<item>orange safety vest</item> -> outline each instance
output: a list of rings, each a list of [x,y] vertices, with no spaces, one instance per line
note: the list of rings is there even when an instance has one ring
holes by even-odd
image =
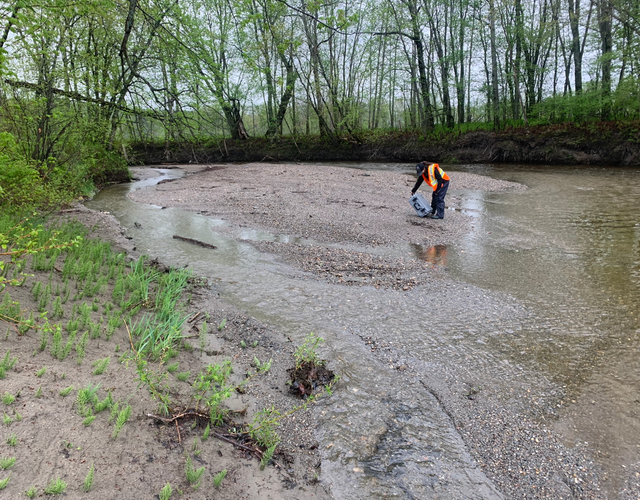
[[[428,178],[423,172],[422,176],[424,180],[427,184],[431,186],[434,191],[437,189],[438,181],[435,176],[435,169],[437,169],[442,179],[446,181],[450,180],[449,176],[441,169],[437,163],[429,165],[427,170]]]

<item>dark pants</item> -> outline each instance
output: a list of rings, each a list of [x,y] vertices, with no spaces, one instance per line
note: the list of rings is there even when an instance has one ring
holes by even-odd
[[[432,197],[431,206],[432,207],[434,216],[440,218],[444,218],[445,204],[445,198],[449,185],[449,181],[440,181],[436,189],[433,193]]]

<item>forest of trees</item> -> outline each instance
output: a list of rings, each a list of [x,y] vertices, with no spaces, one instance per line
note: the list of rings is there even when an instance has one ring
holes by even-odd
[[[39,177],[79,171],[63,165],[88,164],[87,169],[116,162],[128,141],[198,141],[213,137],[243,138],[316,135],[352,140],[367,131],[412,130],[426,135],[437,129],[501,128],[507,125],[639,119],[640,115],[640,3],[627,0],[364,0],[360,2],[301,0],[3,0],[0,5],[0,165],[19,157],[36,164]]]

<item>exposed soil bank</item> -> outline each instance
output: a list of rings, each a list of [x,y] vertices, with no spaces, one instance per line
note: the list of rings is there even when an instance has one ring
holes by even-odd
[[[417,133],[405,132],[369,133],[355,139],[331,139],[316,137],[285,137],[274,140],[255,138],[245,141],[226,139],[211,140],[207,143],[187,143],[141,142],[130,144],[127,158],[130,164],[191,163],[273,161],[383,161],[414,162],[422,158],[443,163],[512,163],[621,166],[640,166],[640,123],[599,122],[580,125],[568,124],[509,129],[497,132],[477,131],[460,134],[456,132],[444,133],[432,138],[423,139]]]

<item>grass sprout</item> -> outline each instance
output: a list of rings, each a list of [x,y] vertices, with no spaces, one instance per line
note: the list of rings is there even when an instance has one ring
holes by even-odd
[[[130,405],[127,405],[124,409],[119,412],[117,416],[113,431],[112,436],[115,439],[118,435],[128,420],[131,414],[132,409]]]
[[[85,492],[89,492],[93,484],[94,478],[95,469],[94,468],[94,464],[92,463],[89,471],[85,479],[83,484],[83,488]]]
[[[214,476],[213,481],[214,486],[215,488],[219,488],[227,473],[227,470],[225,469]]]
[[[73,386],[70,386],[66,388],[61,390],[59,394],[64,397],[65,397],[73,390]]]
[[[274,444],[265,450],[261,459],[260,466],[260,470],[264,470],[264,469],[268,464],[272,458],[276,448],[277,444]]]
[[[96,416],[94,415],[93,415],[86,417],[83,421],[83,425],[87,427],[91,425],[91,423],[95,420]]]
[[[108,366],[110,361],[110,357],[106,357],[106,358],[95,361],[92,365],[94,368],[93,374],[96,375],[102,375]]]
[[[190,457],[187,457],[185,470],[187,479],[189,483],[193,489],[198,489],[200,485],[201,480],[204,473],[205,467],[203,466],[195,470]]]
[[[3,403],[8,406],[12,404],[15,400],[16,399],[15,396],[9,393],[4,393],[1,398]]]
[[[5,378],[7,372],[13,368],[17,361],[17,357],[10,357],[10,351],[7,351],[4,357],[0,363],[0,379]],[[5,297],[9,295],[6,293]]]
[[[170,484],[171,483],[167,483],[162,489],[159,494],[159,500],[170,500],[173,490]]]
[[[48,495],[58,495],[64,493],[67,487],[66,481],[65,483],[61,478],[57,478],[50,481],[48,486],[44,489],[44,493]]]

